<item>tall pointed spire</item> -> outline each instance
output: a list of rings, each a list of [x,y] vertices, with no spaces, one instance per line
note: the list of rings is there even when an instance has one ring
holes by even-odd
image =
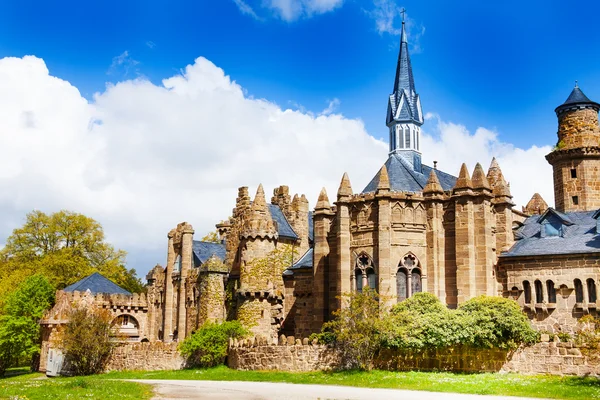
[[[393,90],[389,97],[386,121],[390,135],[390,153],[396,153],[401,156],[413,166],[417,172],[421,172],[420,139],[420,128],[424,121],[420,100],[415,88],[415,84],[409,52],[404,10],[402,10],[403,17],[398,58]]]
[[[343,175],[337,194],[338,198],[346,196],[351,196],[353,193],[348,175],[346,172]]]

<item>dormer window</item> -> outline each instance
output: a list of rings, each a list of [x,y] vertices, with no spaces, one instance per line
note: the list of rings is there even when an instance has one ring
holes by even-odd
[[[557,211],[552,208],[548,208],[544,214],[540,217],[538,221],[542,226],[540,233],[542,237],[563,237],[565,231],[565,227],[573,224],[572,220],[565,214]]]

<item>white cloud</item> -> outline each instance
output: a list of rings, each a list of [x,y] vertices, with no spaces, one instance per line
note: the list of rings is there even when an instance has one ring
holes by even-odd
[[[424,127],[425,133],[422,138],[423,161],[429,165],[433,165],[434,160],[438,161],[438,168],[453,175],[457,175],[463,162],[467,164],[471,175],[476,162],[480,163],[486,172],[493,157],[496,157],[506,179],[510,184],[513,197],[519,211],[521,206],[526,204],[535,192],[539,192],[548,204],[552,205],[554,197],[552,175],[552,168],[543,157],[553,149],[550,145],[540,147],[534,146],[528,149],[520,149],[511,144],[500,141],[496,132],[479,126],[472,135],[463,125],[442,121],[439,116],[429,113],[426,117],[427,121]]]
[[[313,208],[321,187],[325,186],[333,202],[342,173],[348,171],[354,191],[360,192],[387,158],[387,145],[369,135],[361,121],[348,119],[339,114],[319,115],[281,107],[267,100],[249,98],[238,84],[208,60],[199,58],[179,75],[167,78],[159,86],[141,78],[112,84],[89,103],[70,82],[52,76],[42,59],[32,57],[0,59],[0,221],[0,244],[14,228],[21,225],[27,212],[38,209],[48,212],[67,209],[87,214],[102,223],[111,242],[130,252],[129,265],[144,273],[156,263],[164,263],[167,231],[183,220],[193,223],[198,237],[215,228],[214,224],[228,217],[234,205],[238,187],[248,185],[253,192],[261,182],[268,191],[281,184],[289,185],[292,192],[305,193]],[[497,155],[517,201],[523,204],[535,190],[551,201],[548,191],[552,179],[543,157],[549,148],[521,150],[499,141],[495,133],[481,128],[471,135],[462,126],[429,119],[426,128],[432,135],[422,138],[425,161],[438,160],[440,169],[456,174],[462,161],[488,163],[492,155]]]
[[[132,76],[140,76],[139,67],[139,61],[133,59],[127,50],[117,56],[113,57],[112,62],[107,72],[108,75],[120,75],[124,78],[128,78]],[[153,42],[146,42],[147,46],[151,48],[155,47]],[[151,46],[147,43],[152,43],[152,46]]]
[[[333,100],[329,101],[329,103],[327,107],[322,111],[321,111],[320,115],[329,115],[333,113],[338,109],[341,102],[338,98],[334,98]]]
[[[253,8],[249,5],[243,0],[233,0],[234,2],[242,13],[250,16],[257,20],[262,20],[256,13]]]
[[[334,10],[343,4],[344,0],[256,0],[253,2],[242,0],[233,0],[243,14],[249,15],[258,20],[262,20],[254,10],[259,7],[267,10],[275,17],[287,22],[292,22],[302,18],[309,18],[315,15],[323,14]],[[255,4],[253,8],[249,3]]]
[[[402,17],[401,12],[403,8],[398,4],[396,0],[373,0],[373,8],[365,12],[375,21],[377,31],[380,35],[385,34],[390,34],[396,36],[401,35],[401,27]],[[406,31],[411,52],[415,54],[422,52],[421,42],[421,38],[425,33],[425,27],[419,23],[405,15]]]

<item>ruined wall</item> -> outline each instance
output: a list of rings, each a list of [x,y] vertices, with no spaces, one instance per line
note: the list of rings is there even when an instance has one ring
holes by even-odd
[[[299,337],[306,337],[317,330],[313,330],[314,310],[313,287],[313,273],[312,269],[297,269],[293,271],[293,275],[285,278],[286,290],[284,304],[285,313],[284,314],[284,320],[282,326],[282,333]]]
[[[185,364],[184,359],[177,350],[177,343],[170,343],[155,342],[151,343],[144,343],[126,344],[120,345],[114,349],[104,371],[142,370],[147,371],[166,370],[176,370],[184,368]]]

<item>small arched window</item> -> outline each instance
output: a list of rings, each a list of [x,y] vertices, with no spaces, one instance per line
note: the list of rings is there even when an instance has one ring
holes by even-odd
[[[534,283],[535,287],[536,303],[543,303],[543,287],[542,283],[538,280],[537,279]]]
[[[589,278],[591,279],[587,279],[587,285],[589,301],[591,303],[596,303],[597,299],[596,285],[593,279]]]
[[[547,280],[546,284],[547,288],[548,298],[548,303],[556,303],[556,291],[555,286],[553,281],[549,280]]]
[[[575,293],[576,299],[576,303],[581,303],[584,301],[583,290],[583,286],[581,280],[577,279],[574,280]]]
[[[531,295],[531,287],[529,282],[528,281],[524,281],[523,283],[524,295],[525,300],[525,304],[530,304],[532,296]]]
[[[355,284],[356,291],[362,292],[363,288],[367,286],[373,289],[377,289],[377,277],[372,260],[367,254],[363,253],[357,257],[354,276]]]

